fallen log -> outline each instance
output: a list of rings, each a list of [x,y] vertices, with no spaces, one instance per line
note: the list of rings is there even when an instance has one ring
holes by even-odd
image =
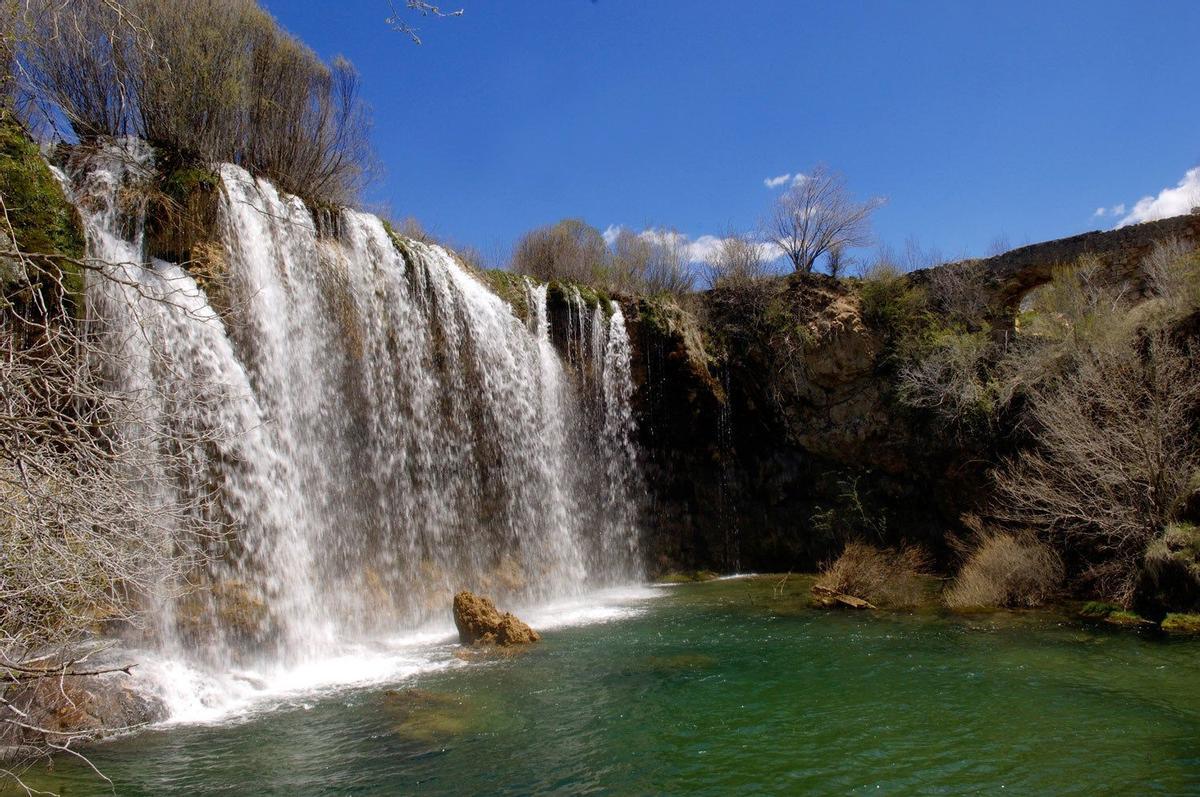
[[[878,608],[866,600],[848,594],[842,593],[819,584],[815,584],[812,588],[812,592],[817,596],[817,604],[823,607],[830,608],[838,606],[860,610],[867,609],[874,609]]]

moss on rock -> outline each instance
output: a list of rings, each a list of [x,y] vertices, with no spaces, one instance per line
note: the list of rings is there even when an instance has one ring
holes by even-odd
[[[1164,632],[1172,634],[1182,634],[1191,635],[1200,634],[1200,614],[1194,613],[1168,613],[1160,626]]]
[[[492,291],[511,306],[515,315],[523,320],[528,320],[530,313],[526,277],[503,269],[491,269],[481,272],[485,282]]]
[[[37,145],[9,112],[0,109],[0,190],[15,239],[16,248],[29,257],[24,265],[11,258],[5,259],[1,286],[7,302],[21,302],[19,295],[28,285],[51,289],[46,297],[60,306],[78,311],[82,306],[84,275],[80,262],[85,252],[85,238],[80,217],[42,157]]]

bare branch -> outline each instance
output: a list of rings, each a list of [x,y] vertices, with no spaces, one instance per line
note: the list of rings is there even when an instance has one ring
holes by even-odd
[[[416,28],[405,20],[400,10],[397,9],[394,0],[389,0],[391,15],[384,21],[395,30],[408,36],[418,45],[423,44]],[[405,10],[418,12],[421,16],[447,17],[464,16],[464,10],[460,9],[450,12],[443,12],[439,6],[420,0],[406,0]]]

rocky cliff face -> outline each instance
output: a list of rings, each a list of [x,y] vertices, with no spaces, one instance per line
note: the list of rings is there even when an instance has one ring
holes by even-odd
[[[848,526],[886,536],[900,526],[910,532],[933,533],[941,517],[935,502],[919,499],[919,490],[944,476],[934,452],[943,442],[929,440],[917,419],[899,417],[884,363],[885,337],[863,318],[861,300],[852,284],[816,275],[795,275],[765,285],[752,297],[721,291],[709,293],[691,310],[642,301],[637,318],[639,409],[650,484],[655,491],[649,546],[658,570],[709,567],[725,570],[808,568],[827,555]]]
[[[936,550],[961,516],[987,499],[987,470],[1017,443],[1008,438],[965,438],[932,415],[906,407],[898,398],[892,320],[864,307],[863,282],[815,275],[790,275],[759,286],[706,292],[685,309],[670,300],[640,300],[633,315],[638,409],[652,498],[649,548],[654,569],[782,570],[811,567],[832,554],[845,536],[928,543]],[[1129,279],[1155,242],[1169,238],[1200,241],[1200,215],[1194,215],[1024,247],[994,258],[940,267],[974,272],[984,290],[985,316],[1002,335],[1026,292],[1050,280],[1054,268],[1088,254],[1098,258],[1114,281]],[[933,269],[905,275],[898,290],[922,290],[938,279]]]

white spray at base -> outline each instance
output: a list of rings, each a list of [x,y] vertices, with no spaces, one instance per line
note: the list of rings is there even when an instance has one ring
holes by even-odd
[[[131,141],[71,164],[69,181],[88,230],[89,257],[109,264],[88,285],[88,317],[113,354],[105,373],[111,385],[153,407],[137,434],[189,443],[184,457],[147,484],[169,484],[202,513],[231,530],[193,580],[200,588],[181,594],[167,587],[139,677],[157,684],[175,720],[213,719],[239,710],[263,695],[398,678],[455,661],[447,653],[450,595],[459,588],[481,591],[538,619],[541,607],[556,606],[582,622],[626,611],[639,596],[612,588],[639,580],[638,523],[642,486],[634,443],[629,340],[619,306],[586,306],[576,290],[568,299],[567,360],[554,347],[546,285],[531,286],[528,324],[442,248],[396,237],[377,217],[344,209],[321,228],[303,203],[231,164],[220,167],[219,225],[205,257],[203,287],[186,267],[147,257],[140,212],[122,206],[125,189],[149,173],[150,148]],[[163,529],[165,547],[189,528]]]

